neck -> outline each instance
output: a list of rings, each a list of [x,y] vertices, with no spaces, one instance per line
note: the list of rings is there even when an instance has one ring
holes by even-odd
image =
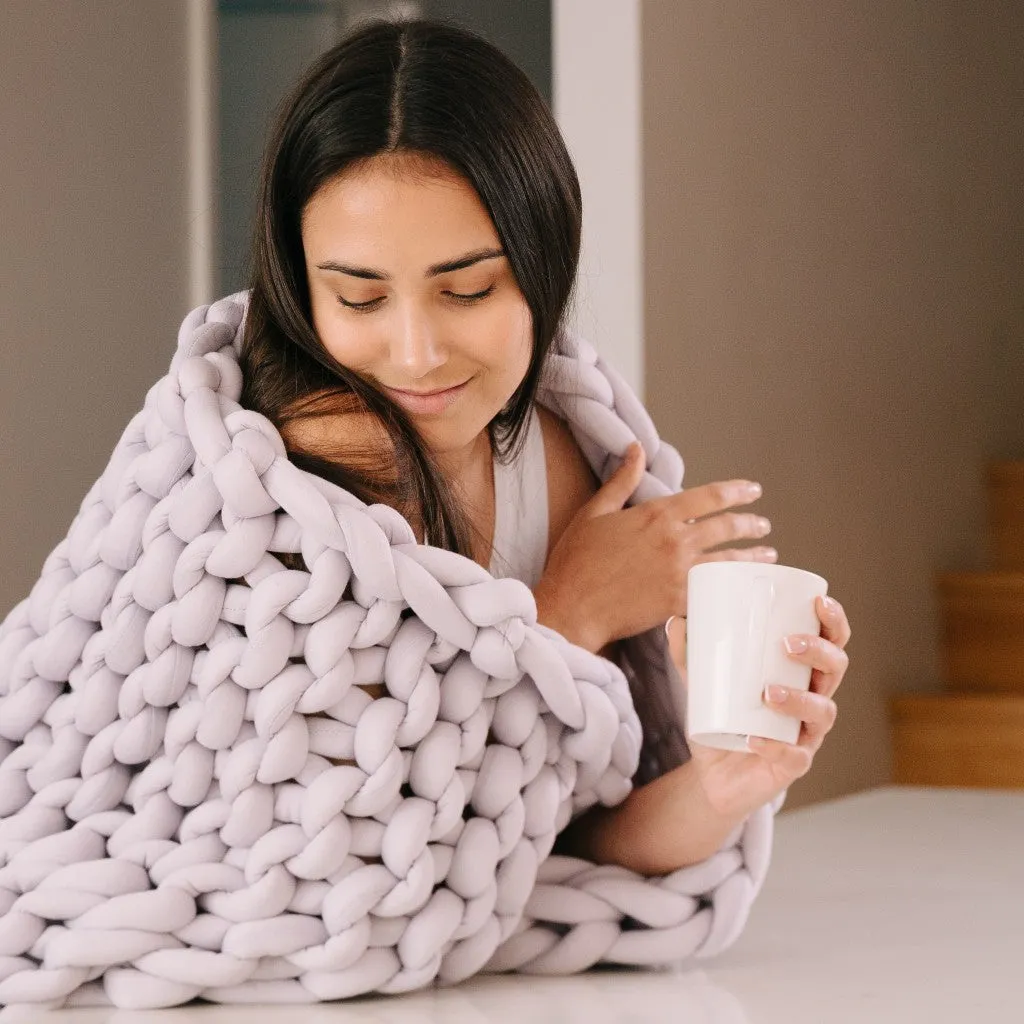
[[[469,444],[462,448],[437,455],[439,467],[452,488],[453,494],[467,518],[471,532],[473,548],[472,557],[480,564],[486,567],[489,562],[489,554],[493,531],[494,505],[493,455],[489,436],[485,429]]]
[[[478,494],[481,483],[490,481],[491,477],[492,451],[488,432],[484,429],[466,446],[440,453],[435,456],[441,470],[454,489],[468,496]]]

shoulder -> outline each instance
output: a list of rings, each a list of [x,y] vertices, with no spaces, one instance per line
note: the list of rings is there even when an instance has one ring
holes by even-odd
[[[538,403],[537,408],[544,444],[548,489],[549,518],[548,553],[558,540],[572,518],[598,489],[598,482],[565,421]]]

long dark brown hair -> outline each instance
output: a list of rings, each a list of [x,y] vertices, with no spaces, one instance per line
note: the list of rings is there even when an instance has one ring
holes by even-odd
[[[428,542],[470,555],[469,523],[452,490],[406,413],[370,382],[338,363],[325,349],[313,327],[301,233],[302,212],[319,189],[353,165],[381,155],[402,154],[442,163],[467,179],[488,212],[532,316],[532,357],[524,380],[489,427],[492,450],[507,460],[521,443],[545,359],[569,302],[577,273],[582,211],[578,178],[552,114],[526,75],[496,47],[473,33],[438,21],[375,21],[354,30],[313,64],[283,106],[268,140],[255,225],[248,312],[242,342],[243,404],[266,415],[281,431],[294,463],[338,484],[368,502],[386,502],[419,523]],[[356,452],[329,426],[335,416],[356,413],[373,425],[374,444]],[[289,429],[313,423],[314,431]]]

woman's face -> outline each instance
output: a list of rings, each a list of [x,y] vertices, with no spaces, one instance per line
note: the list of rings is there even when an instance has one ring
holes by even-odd
[[[348,170],[318,191],[304,209],[301,226],[314,327],[325,348],[345,367],[383,387],[406,410],[428,446],[439,455],[470,447],[518,388],[528,370],[532,346],[531,316],[489,216],[472,186],[442,163],[424,164],[422,158],[391,156]]]

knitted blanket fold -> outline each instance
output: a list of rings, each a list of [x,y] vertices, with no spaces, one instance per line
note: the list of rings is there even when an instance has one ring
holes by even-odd
[[[472,560],[417,542],[407,521],[392,508],[371,505],[290,463],[280,435],[266,418],[238,405],[243,381],[237,358],[247,295],[242,292],[195,310],[184,321],[169,372],[150,390],[31,592],[0,624],[0,1006],[172,1006],[197,998],[223,1002],[309,1002],[453,983],[482,971],[577,972],[599,963],[670,965],[719,952],[738,936],[768,866],[774,809],[759,809],[710,860],[657,879],[551,854],[556,835],[576,813],[624,800],[634,778],[653,777],[687,758],[673,671],[660,628],[629,642],[624,670],[538,624],[532,593],[517,579],[496,579]],[[563,331],[550,357],[538,399],[566,420],[596,475],[605,480],[635,438],[647,452],[647,471],[634,502],[679,490],[683,465],[622,379],[582,339]],[[306,572],[285,567],[283,552],[301,553]]]

